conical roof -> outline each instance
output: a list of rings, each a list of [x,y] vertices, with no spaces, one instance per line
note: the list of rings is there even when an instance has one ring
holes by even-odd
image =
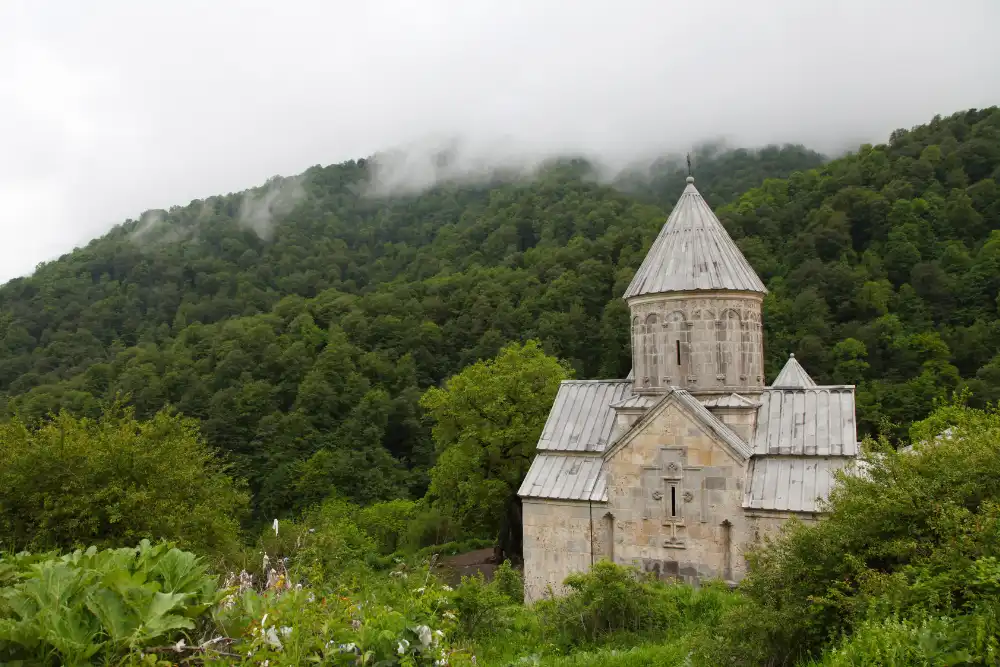
[[[694,185],[692,177],[688,177],[686,187],[624,295],[625,299],[648,294],[676,291],[707,290],[734,290],[766,293],[767,289]]]
[[[781,388],[798,388],[815,387],[817,386],[815,382],[795,358],[794,354],[790,354],[787,362],[773,382],[771,386]]]

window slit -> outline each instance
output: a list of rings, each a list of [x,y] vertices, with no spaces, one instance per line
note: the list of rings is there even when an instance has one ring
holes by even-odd
[[[676,487],[671,485],[671,514],[672,518],[677,516],[676,507]]]
[[[681,357],[680,340],[676,338],[675,342],[676,356],[676,363],[679,367],[681,364]]]

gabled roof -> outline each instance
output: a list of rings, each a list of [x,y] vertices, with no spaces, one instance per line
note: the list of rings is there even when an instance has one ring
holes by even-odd
[[[856,456],[859,450],[857,441],[854,386],[815,386],[807,388],[769,388],[762,391],[752,449],[755,455],[821,456]]]
[[[766,288],[751,266],[693,184],[693,178],[689,177],[686,187],[625,293],[625,299],[648,294],[676,291],[705,290],[734,290],[767,293]]]
[[[525,478],[518,491],[518,495],[523,498],[536,498],[606,502],[606,478],[603,472],[604,459],[597,455],[539,453],[533,461]]]
[[[604,458],[608,459],[623,447],[653,419],[669,405],[675,403],[681,406],[697,421],[729,448],[733,455],[743,460],[749,459],[752,454],[752,450],[749,444],[733,431],[686,390],[673,387],[640,419],[610,447],[604,453]]]
[[[815,382],[795,358],[794,354],[790,354],[787,362],[773,382],[771,386],[774,387],[786,388],[791,387],[800,388],[813,387],[817,386]]]
[[[539,452],[551,451],[602,452],[607,445],[614,423],[615,414],[610,405],[632,395],[632,382],[625,380],[591,380],[587,381],[570,380],[562,382],[536,447]]]

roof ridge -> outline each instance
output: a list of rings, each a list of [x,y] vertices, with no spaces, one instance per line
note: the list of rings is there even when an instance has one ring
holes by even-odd
[[[719,438],[745,460],[750,460],[754,451],[751,443],[746,442],[688,391],[674,386],[666,393],[638,420],[612,444],[608,445],[604,450],[604,458],[609,458],[622,448],[632,435],[640,431],[659,409],[672,397],[686,407],[707,427],[714,431]]]

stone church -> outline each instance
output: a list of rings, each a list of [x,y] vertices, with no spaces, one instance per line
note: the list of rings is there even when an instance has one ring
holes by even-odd
[[[687,186],[624,295],[631,312],[633,370],[626,379],[562,382],[537,446],[537,454],[519,491],[523,508],[524,581],[527,601],[545,596],[550,585],[557,594],[565,577],[604,559],[692,582],[711,577],[737,583],[746,571],[744,548],[792,516],[813,521],[832,484],[834,471],[848,465],[858,455],[854,386],[818,386],[792,355],[770,386],[765,386],[761,305],[767,289],[688,177]]]

